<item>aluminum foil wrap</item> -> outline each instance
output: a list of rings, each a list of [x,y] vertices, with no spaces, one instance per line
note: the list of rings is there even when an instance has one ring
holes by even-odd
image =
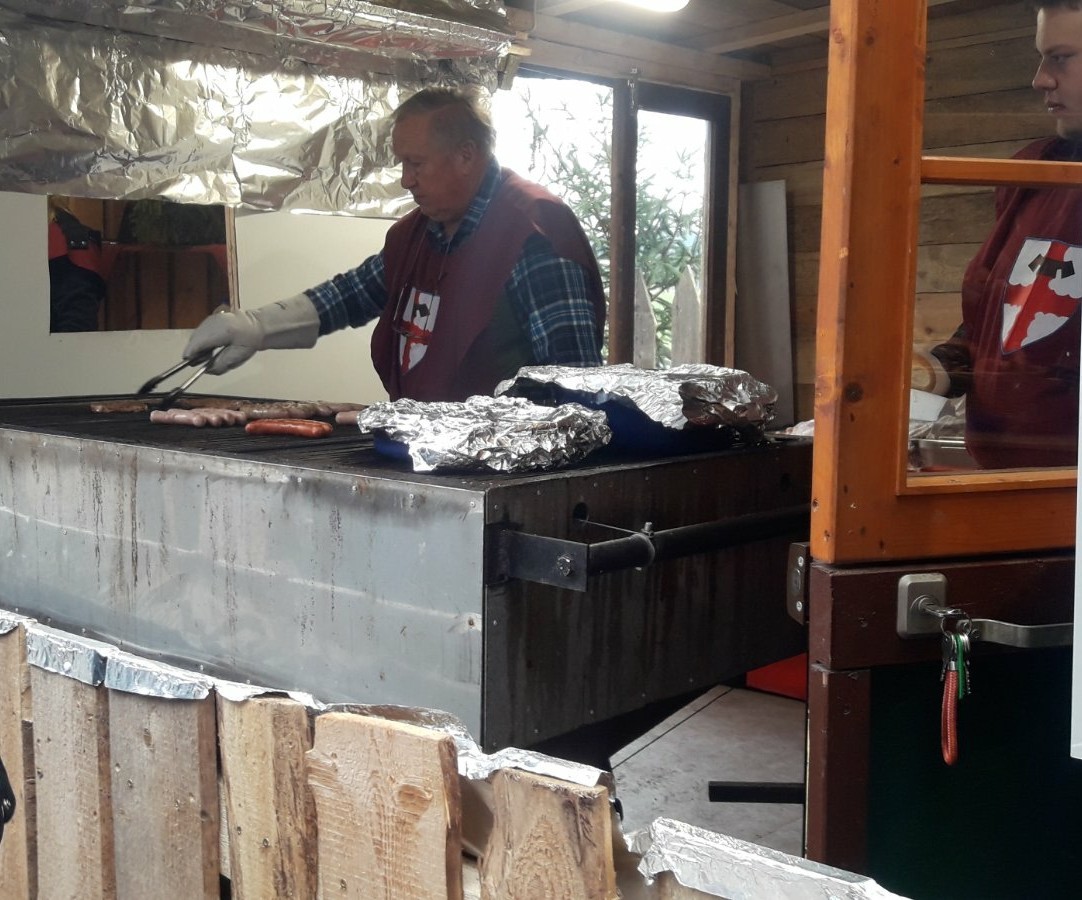
[[[609,442],[612,435],[605,415],[576,404],[564,404],[557,407],[540,406],[521,398],[474,396],[463,402],[422,402],[406,399],[372,405],[358,415],[358,425],[362,431],[373,432],[403,447],[415,470],[421,472],[443,469],[513,472],[556,468],[576,462]]]
[[[672,872],[680,884],[712,896],[730,898],[769,898],[777,900],[900,900],[900,896],[888,891],[866,876],[827,866],[724,835],[714,833],[667,818],[658,818],[647,828],[628,835],[629,849],[641,856],[639,872],[651,879],[662,872]]]
[[[367,70],[375,59],[405,59],[497,56],[506,51],[510,38],[505,11],[499,0],[336,0],[332,3],[321,0],[2,0],[0,6],[24,14],[136,33],[179,39],[203,45],[242,50],[282,59],[295,59],[324,64],[338,60],[358,74]]]
[[[399,216],[413,203],[400,186],[390,147],[390,114],[400,101],[425,85],[471,82],[495,89],[497,55],[509,45],[506,34],[417,16],[406,39],[401,12],[357,1],[289,3],[289,28],[282,25],[285,4],[171,0],[157,4],[0,1],[0,181],[0,190],[114,199],[162,198],[180,202],[217,203],[246,208]],[[361,7],[378,11],[380,38],[334,41],[338,31],[317,16],[334,17],[359,28]],[[10,10],[41,12],[43,6],[89,24],[31,19]],[[94,16],[124,16],[124,26],[146,28],[146,34],[93,26]],[[171,12],[169,24],[159,21],[163,10]]]
[[[100,685],[105,679],[108,655],[115,649],[110,645],[82,636],[74,635],[34,622],[26,627],[27,663],[41,669],[63,675],[92,686]]]
[[[10,611],[0,609],[0,636],[4,635],[15,630],[21,626],[26,626],[35,620]]]
[[[544,385],[552,385],[567,391],[588,395],[593,403],[600,405],[612,402],[634,408],[659,425],[677,430],[693,427],[712,427],[721,425],[762,430],[773,417],[777,394],[775,390],[742,370],[702,364],[684,364],[661,370],[641,369],[628,363],[589,368],[551,366],[523,367],[515,377],[500,384],[495,392],[500,395],[535,397]]]

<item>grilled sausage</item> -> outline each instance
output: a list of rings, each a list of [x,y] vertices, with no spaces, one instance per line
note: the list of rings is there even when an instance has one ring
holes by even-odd
[[[188,425],[196,427],[204,427],[207,423],[206,415],[189,410],[168,409],[166,410],[153,410],[150,414],[150,421],[155,423]]]
[[[356,409],[339,411],[335,416],[335,420],[337,424],[356,426],[360,410]]]
[[[306,419],[272,418],[270,419],[256,419],[248,422],[245,428],[247,433],[255,435],[282,435],[299,436],[312,438],[325,436],[333,432],[333,427],[330,423],[316,420]]]
[[[95,401],[90,404],[90,410],[95,413],[134,413],[147,411],[149,404],[145,401],[126,399],[113,400]]]

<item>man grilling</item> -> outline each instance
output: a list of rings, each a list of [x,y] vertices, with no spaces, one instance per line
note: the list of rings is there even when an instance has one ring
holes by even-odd
[[[226,348],[208,371],[218,375],[239,365],[263,348],[311,347],[321,335],[378,319],[372,338],[372,360],[391,399],[462,400],[473,394],[491,394],[498,383],[526,365],[600,366],[605,300],[599,268],[588,241],[572,211],[554,195],[498,165],[493,154],[494,132],[488,115],[473,90],[429,87],[408,98],[393,114],[392,149],[402,168],[401,182],[418,206],[389,229],[383,249],[357,267],[295,297],[257,309],[209,316],[193,333],[183,354],[188,359],[217,346]]]

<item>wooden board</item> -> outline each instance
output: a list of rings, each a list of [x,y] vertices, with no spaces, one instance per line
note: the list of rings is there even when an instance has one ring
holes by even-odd
[[[41,835],[49,835],[48,852],[39,859],[38,882],[41,897],[116,898],[109,745],[108,690],[36,668],[31,669],[32,695],[34,699],[34,755],[37,780],[36,791],[37,826]]]
[[[0,846],[0,871],[4,897],[19,898],[36,896],[36,836],[33,796],[33,769],[32,748],[29,741],[24,741],[24,721],[30,718],[30,684],[25,652],[25,630],[21,626],[0,637],[0,754],[16,797],[16,810],[13,819],[5,827]]]
[[[738,245],[735,366],[748,372],[773,387],[778,393],[773,428],[794,425],[793,354],[791,335],[791,315],[785,185],[781,180],[740,185],[738,234],[742,237]]]
[[[241,702],[218,699],[219,739],[229,850],[229,870],[234,900],[261,900],[265,898],[307,898],[315,896],[317,887],[315,804],[307,784],[305,752],[312,746],[307,708],[295,701],[278,697],[263,697]]]
[[[314,747],[307,753],[309,781],[317,808],[320,896],[359,900],[462,900],[461,804],[454,739],[448,735],[410,725],[347,713],[325,713],[316,720]]]
[[[214,700],[167,700],[114,691],[109,698],[109,725],[113,767],[113,801],[117,892],[120,897],[160,897],[163,885],[169,885],[171,895],[192,900],[219,897],[219,817]]]
[[[481,867],[481,900],[531,900],[544,897],[554,900],[608,900],[616,897],[610,810],[608,792],[604,787],[582,787],[526,772],[504,768],[493,775],[494,817],[493,831]]]

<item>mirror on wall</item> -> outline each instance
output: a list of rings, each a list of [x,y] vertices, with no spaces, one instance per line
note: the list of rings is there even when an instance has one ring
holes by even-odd
[[[219,306],[236,304],[231,287],[232,210],[220,205],[182,204],[164,200],[101,200],[50,195],[48,199],[48,244],[50,287],[50,333],[193,328]]]

